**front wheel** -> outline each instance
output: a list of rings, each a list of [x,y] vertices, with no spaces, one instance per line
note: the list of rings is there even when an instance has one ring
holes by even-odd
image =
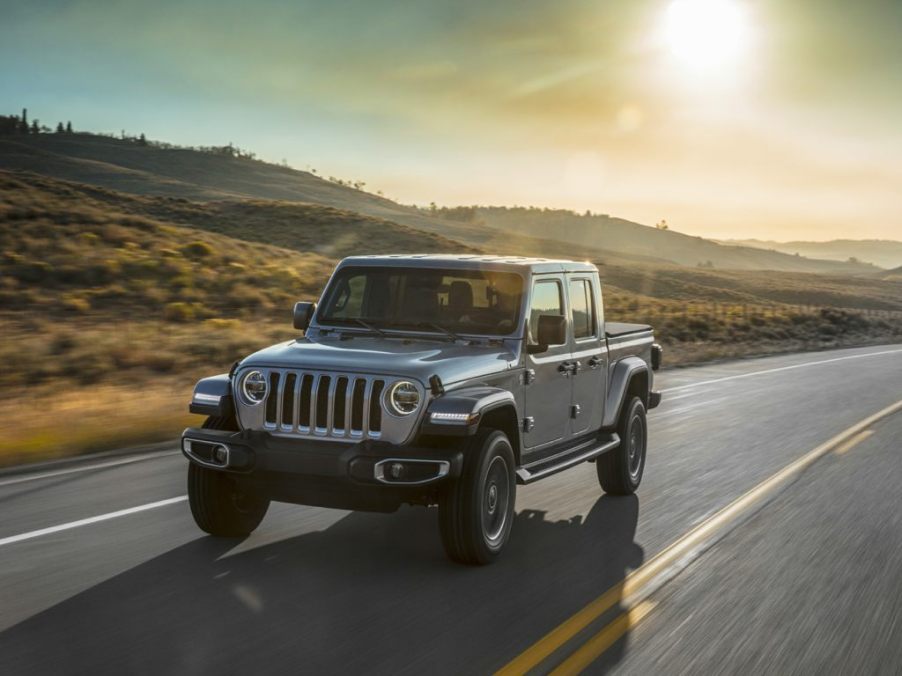
[[[243,487],[240,478],[225,472],[199,466],[191,462],[188,471],[188,492],[190,508],[196,524],[204,531],[214,536],[229,537],[243,537],[248,535],[260,524],[269,506],[269,500],[254,494]],[[206,428],[217,429],[233,429],[238,426],[229,418],[210,417],[203,426]]]
[[[448,557],[460,563],[475,565],[489,564],[497,558],[509,537],[513,521],[516,490],[514,456],[508,437],[499,430],[485,429],[478,432],[466,452],[461,476],[451,485],[441,500],[439,507],[439,522],[442,541]]]
[[[617,495],[631,495],[638,489],[643,475],[646,457],[647,435],[646,409],[640,397],[633,397],[627,404],[622,412],[617,431],[620,438],[620,444],[616,449],[606,452],[597,459],[596,466],[599,482],[606,493]]]

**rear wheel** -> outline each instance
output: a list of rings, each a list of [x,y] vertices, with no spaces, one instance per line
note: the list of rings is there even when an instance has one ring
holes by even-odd
[[[617,495],[629,495],[637,490],[641,482],[646,458],[647,436],[646,409],[640,397],[633,397],[622,411],[617,431],[621,441],[618,448],[603,454],[595,461],[599,482],[606,493]]]
[[[190,508],[195,521],[200,528],[211,535],[226,537],[242,537],[250,534],[261,522],[269,506],[269,500],[259,496],[248,490],[239,477],[226,472],[201,467],[192,462],[189,466],[188,475],[188,492]],[[211,417],[203,424],[204,428],[237,431],[237,425],[232,417]]]
[[[483,565],[495,560],[508,540],[513,522],[516,487],[513,452],[507,436],[499,430],[485,429],[478,432],[465,454],[462,474],[447,490],[439,504],[439,522],[443,545],[450,559],[464,564]]]

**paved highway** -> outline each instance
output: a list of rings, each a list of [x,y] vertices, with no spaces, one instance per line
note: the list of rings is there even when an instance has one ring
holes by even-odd
[[[499,670],[645,674],[665,672],[898,673],[902,666],[902,405],[902,345],[782,356],[669,371],[658,375],[665,402],[650,415],[650,449],[643,485],[635,498],[604,497],[588,464],[519,490],[512,540],[497,565],[470,569],[446,562],[438,539],[435,509],[406,508],[393,515],[374,515],[274,504],[259,530],[244,541],[217,541],[197,531],[184,498],[186,461],[175,451],[0,478],[0,673],[485,673]]]

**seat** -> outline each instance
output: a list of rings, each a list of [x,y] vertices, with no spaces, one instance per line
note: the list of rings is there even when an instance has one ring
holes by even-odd
[[[449,288],[448,299],[448,312],[451,318],[460,321],[473,310],[473,291],[471,286],[468,282],[459,280],[451,283]]]

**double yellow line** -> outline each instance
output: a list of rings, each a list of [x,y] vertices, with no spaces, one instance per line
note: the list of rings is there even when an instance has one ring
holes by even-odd
[[[768,478],[670,545],[666,549],[555,628],[497,672],[498,676],[512,676],[526,673],[538,666],[621,601],[627,609],[555,668],[554,674],[578,673],[598,657],[646,614],[652,606],[642,600],[662,583],[700,555],[712,542],[753,508],[759,505],[820,458],[832,450],[843,453],[867,437],[865,430],[876,422],[902,409],[902,399],[843,431]]]

